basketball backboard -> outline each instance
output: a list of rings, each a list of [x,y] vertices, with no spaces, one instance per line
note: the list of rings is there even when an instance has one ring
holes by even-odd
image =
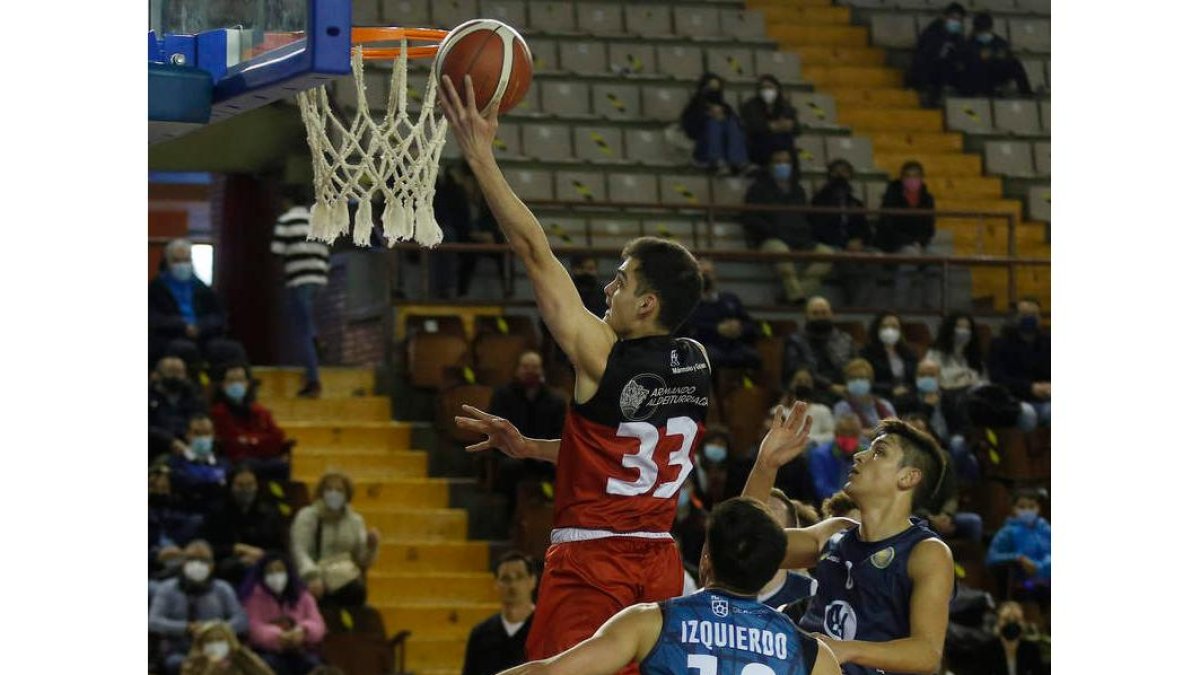
[[[149,142],[153,144],[267,104],[349,73],[352,0],[150,0],[148,55],[149,107]]]

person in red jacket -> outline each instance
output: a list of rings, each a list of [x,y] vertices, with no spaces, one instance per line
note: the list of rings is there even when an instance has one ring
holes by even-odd
[[[217,442],[225,457],[233,464],[245,462],[253,468],[260,479],[285,481],[290,479],[290,450],[295,441],[288,438],[275,422],[269,410],[254,400],[254,392],[246,366],[238,364],[224,366],[216,375],[216,387],[211,414]]]

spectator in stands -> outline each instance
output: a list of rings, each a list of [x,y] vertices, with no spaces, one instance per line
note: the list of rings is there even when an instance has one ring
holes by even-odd
[[[250,466],[243,464],[232,470],[229,494],[220,509],[208,518],[204,528],[204,537],[212,544],[216,562],[216,575],[235,586],[240,584],[246,572],[262,560],[267,551],[285,550],[286,546],[286,524],[277,505],[260,491],[258,479]]]
[[[185,438],[186,448],[180,455],[172,454],[167,461],[171,472],[173,488],[180,496],[184,505],[190,512],[205,515],[215,512],[221,503],[230,466],[229,461],[217,453],[214,440],[214,429],[212,421],[207,415],[200,413],[191,418]]]
[[[974,672],[984,675],[1044,675],[1050,672],[1043,662],[1040,648],[1035,641],[1025,639],[1026,627],[1024,612],[1020,603],[1012,601],[1002,602],[998,609],[994,639],[985,645],[976,658],[977,668]]]
[[[314,502],[300,510],[296,515],[291,527],[291,543],[293,560],[299,575],[306,583],[310,592],[324,606],[361,606],[366,601],[365,572],[374,562],[378,554],[379,532],[373,528],[368,530],[362,516],[352,509],[353,485],[349,477],[342,473],[330,472],[321,477],[316,487]]]
[[[546,386],[542,357],[535,351],[530,350],[522,353],[518,358],[512,381],[494,389],[489,409],[490,413],[507,419],[527,438],[551,439],[560,438],[566,415],[566,402],[558,393]],[[497,489],[508,497],[510,508],[515,508],[516,494],[519,483],[528,480],[554,482],[554,464],[532,459],[514,459],[495,452],[499,459]]]
[[[272,669],[255,653],[240,643],[228,625],[220,621],[205,622],[198,630],[186,659],[182,664],[180,671],[181,675],[273,675]]]
[[[858,417],[853,414],[843,414],[837,418],[835,425],[835,434],[832,440],[820,444],[809,450],[807,459],[809,472],[812,482],[812,491],[817,501],[825,500],[843,488],[848,478],[849,471],[853,465],[853,456],[865,446],[862,425]]]
[[[213,364],[244,353],[240,344],[222,338],[226,330],[226,315],[221,303],[211,288],[195,276],[192,261],[192,243],[185,239],[174,239],[165,247],[162,270],[149,284],[149,336],[151,363],[166,355],[180,356],[195,373],[202,359]]]
[[[683,561],[687,565],[698,567],[703,546],[708,518],[708,511],[704,508],[702,500],[697,493],[694,474],[688,476],[677,492],[677,511],[671,533],[677,541]]]
[[[977,543],[982,541],[983,526],[980,514],[959,510],[959,484],[955,470],[947,470],[942,476],[937,489],[927,504],[914,510],[914,515],[928,520],[933,529],[946,539],[957,538],[968,539]],[[902,419],[925,433],[934,433],[926,416],[918,411],[904,415]],[[943,438],[938,438],[939,443],[945,445]]]
[[[852,337],[833,325],[834,314],[828,299],[818,296],[810,299],[806,306],[806,319],[803,331],[791,334],[785,345],[784,366],[785,382],[789,382],[796,370],[806,368],[812,373],[815,390],[813,396],[822,403],[830,405],[845,394],[843,375],[845,366],[857,353]]]
[[[607,310],[607,301],[603,284],[599,282],[598,263],[594,256],[577,254],[570,257],[572,280],[586,308],[596,316],[602,318]]]
[[[501,611],[473,627],[467,642],[462,675],[491,675],[526,662],[525,644],[535,609],[533,594],[537,584],[536,567],[531,558],[517,551],[510,551],[501,557],[495,569],[495,589],[501,603]]]
[[[891,401],[871,393],[874,379],[874,370],[868,361],[862,358],[856,358],[849,362],[843,370],[846,383],[846,396],[834,406],[833,411],[836,418],[846,414],[853,414],[858,417],[864,429],[872,429],[884,419],[897,416]]]
[[[712,260],[703,258],[698,261],[702,280],[702,292],[699,302],[681,332],[694,338],[704,345],[713,368],[758,368],[762,361],[754,343],[757,333],[754,323],[737,295],[728,291],[719,291],[717,287],[717,277]]]
[[[1005,388],[1024,403],[1019,425],[1023,430],[1030,431],[1039,423],[1045,426],[1050,424],[1051,371],[1050,366],[1051,341],[1049,332],[1040,327],[1040,304],[1035,298],[1026,298],[1018,302],[1016,317],[989,346],[988,371],[993,382]]]
[[[1017,599],[1048,598],[1051,579],[1051,532],[1050,523],[1040,516],[1040,491],[1026,488],[1014,492],[1012,515],[994,535],[987,554],[986,563],[1004,587],[1014,591]]]
[[[982,12],[973,15],[971,35],[964,51],[964,68],[959,87],[962,94],[969,96],[993,97],[1000,94],[1005,85],[1013,82],[1021,95],[1032,96],[1033,92],[1023,64],[1013,53],[1008,41],[993,32],[994,22],[990,13]]]
[[[801,599],[811,597],[815,591],[815,582],[805,570],[792,570],[781,568],[760,590],[757,595],[758,601],[772,608],[778,608]],[[799,512],[795,504],[782,489],[772,488],[766,508],[774,520],[783,528],[801,528]]]
[[[809,215],[814,238],[820,244],[840,252],[863,253],[870,242],[871,234],[866,215],[862,213],[814,213]],[[865,208],[864,202],[853,194],[854,167],[845,159],[833,159],[827,166],[827,182],[817,191],[812,200],[813,207],[842,208]],[[845,284],[848,297],[852,306],[868,306],[871,302],[871,294],[876,280],[872,266],[845,262],[836,266],[838,274]]]
[[[728,428],[721,425],[709,425],[706,429],[700,445],[701,450],[696,455],[694,475],[698,494],[705,509],[710,510],[730,495],[726,491],[726,485],[729,462],[729,450],[732,443]]]
[[[785,211],[746,211],[742,218],[748,245],[752,248],[771,253],[804,252],[829,253],[832,249],[816,242],[805,214]],[[748,189],[744,201],[747,206],[805,206],[807,199],[800,182],[798,159],[794,147],[775,148],[770,156],[770,168],[758,176]],[[773,263],[784,292],[779,302],[799,303],[818,292],[823,279],[832,270],[832,264],[827,262],[796,263],[788,260]]]
[[[490,244],[502,242],[500,231],[494,216],[483,197],[473,172],[464,160],[446,170],[435,194],[434,207],[438,223],[448,235],[446,241]],[[506,277],[503,253],[459,253],[454,260],[446,259],[439,268],[442,272],[435,271],[435,289],[440,297],[448,297],[451,283],[456,279],[457,293],[460,298],[468,296],[479,258],[489,258],[495,262],[498,276]]]
[[[290,476],[290,450],[294,442],[288,439],[275,422],[269,410],[255,400],[255,386],[248,376],[249,370],[243,363],[225,365],[216,371],[216,386],[211,412],[217,440],[225,456],[233,463],[248,463],[261,478],[285,482]]]
[[[316,652],[326,633],[326,626],[315,600],[286,557],[276,551],[262,556],[247,575],[239,594],[248,618],[250,644],[277,675],[307,675],[321,662]]]
[[[308,240],[311,205],[312,201],[303,188],[287,186],[283,202],[287,209],[276,222],[270,251],[283,258],[283,268],[291,328],[290,336],[304,368],[305,384],[296,396],[307,398],[318,398],[321,393],[319,374],[318,336],[313,307],[317,294],[328,284],[329,248],[324,242]]]
[[[796,111],[784,94],[782,85],[774,75],[767,74],[759,76],[757,84],[757,95],[746,100],[740,107],[740,114],[745,128],[749,158],[751,162],[766,168],[772,151],[777,148],[792,146],[794,137],[801,131]]]
[[[839,491],[822,502],[821,513],[823,519],[827,519],[833,517],[845,517],[856,521],[861,520],[861,514],[857,506],[852,499],[843,491]]]
[[[916,89],[921,93],[921,104],[925,107],[936,107],[940,105],[943,89],[948,86],[958,87],[962,77],[964,56],[967,48],[964,32],[965,8],[955,1],[947,6],[940,17],[931,22],[920,34],[906,79],[906,86]]]
[[[159,360],[152,374],[149,395],[149,455],[151,459],[168,452],[181,455],[187,448],[182,439],[186,436],[189,420],[195,415],[206,412],[207,406],[199,389],[188,377],[185,363],[180,357],[166,356]]]
[[[724,80],[714,73],[705,73],[699,80],[696,91],[681,115],[681,128],[695,143],[693,158],[696,164],[714,172],[725,173],[731,169],[736,173],[741,173],[749,167],[745,136],[739,119],[733,108],[724,98]]]
[[[881,312],[875,316],[868,329],[867,343],[859,354],[870,363],[876,375],[872,389],[875,394],[899,403],[903,399],[912,398],[917,366],[917,354],[904,339],[900,317],[893,312]]]
[[[156,591],[149,610],[149,632],[162,640],[161,652],[164,657],[164,668],[172,675],[178,672],[191,646],[192,639],[198,636],[207,621],[219,621],[228,623],[233,633],[245,633],[248,627],[247,619],[232,587],[227,583],[212,576],[213,566],[212,550],[204,540],[193,540],[184,549],[184,561],[180,575],[161,584]]]
[[[926,255],[935,233],[935,219],[933,215],[882,215],[877,226],[875,238],[876,246],[886,253],[909,256]],[[882,202],[883,209],[912,209],[931,210],[935,208],[935,200],[925,183],[923,166],[919,162],[910,160],[903,165],[900,176],[888,184]],[[934,268],[924,265],[899,265],[895,277],[895,306],[900,307],[925,306],[934,307],[939,288]]]
[[[203,524],[203,519],[200,515],[187,512],[180,500],[171,490],[170,471],[164,460],[151,465],[149,472],[149,506],[148,510],[149,550],[149,568],[151,578],[161,579],[177,575],[184,555],[181,545],[195,537]]]
[[[942,320],[933,344],[924,359],[938,364],[940,370],[939,381],[941,389],[946,392],[960,393],[971,387],[986,381],[982,352],[980,333],[972,316],[963,312],[953,312]]]
[[[817,401],[813,375],[807,367],[801,367],[794,372],[788,387],[778,403],[788,409],[798,400],[806,402],[808,406],[807,411],[807,416],[813,420],[809,433],[809,440],[814,445],[833,440],[835,423],[832,411],[828,406]]]

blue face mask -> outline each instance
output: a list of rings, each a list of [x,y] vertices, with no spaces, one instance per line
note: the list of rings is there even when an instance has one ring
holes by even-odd
[[[1019,509],[1016,516],[1021,523],[1027,525],[1032,525],[1037,522],[1039,515],[1037,509]]]
[[[789,180],[792,174],[792,168],[791,164],[784,164],[773,164],[771,168],[773,177],[777,180],[782,181]]]
[[[957,19],[946,19],[945,24],[946,30],[952,34],[956,34],[962,32],[962,21]]]
[[[927,394],[938,392],[938,381],[937,377],[931,376],[924,376],[916,378],[916,387],[919,392]]]
[[[198,457],[206,457],[212,453],[213,445],[213,437],[209,436],[202,436],[191,439],[190,446],[191,451]]]
[[[990,33],[979,33],[975,35],[975,39],[982,44],[989,44],[994,38],[994,34]]]
[[[715,444],[706,444],[703,449],[705,458],[714,463],[719,463],[724,461],[727,457],[727,447]]]
[[[1039,327],[1039,320],[1037,316],[1026,315],[1020,317],[1018,324],[1021,331],[1029,333],[1036,332]]]
[[[871,384],[869,380],[861,378],[855,378],[847,381],[847,390],[850,396],[862,398],[869,395],[871,390]]]
[[[170,263],[169,269],[172,276],[179,281],[186,281],[191,278],[193,270],[191,262]]]
[[[235,382],[225,385],[223,391],[227,397],[236,402],[240,402],[245,398],[247,391],[247,387],[245,383]]]

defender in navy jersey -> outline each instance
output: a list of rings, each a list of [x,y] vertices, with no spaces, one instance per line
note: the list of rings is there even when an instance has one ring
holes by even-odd
[[[692,595],[653,604],[634,605],[612,618],[592,637],[556,657],[510,669],[505,674],[611,675],[631,661],[636,661],[643,675],[765,675],[836,675],[839,671],[831,649],[811,636],[801,633],[786,616],[754,600],[754,594],[774,573],[783,558],[787,543],[783,530],[757,501],[736,497],[719,504],[710,516],[699,570],[705,589]]]
[[[804,535],[805,530],[788,530],[789,546],[783,567],[816,567],[817,589],[799,626],[814,632],[833,650],[847,675],[886,673],[933,673],[940,665],[954,583],[953,560],[948,547],[933,532],[911,517],[914,506],[926,504],[936,492],[947,466],[945,455],[931,437],[899,419],[880,422],[869,449],[857,453],[844,490],[861,510],[862,524],[854,524],[837,540],[828,544]],[[799,449],[764,444],[765,449],[781,451],[760,453],[742,495],[766,499],[779,467],[798,456]]]

